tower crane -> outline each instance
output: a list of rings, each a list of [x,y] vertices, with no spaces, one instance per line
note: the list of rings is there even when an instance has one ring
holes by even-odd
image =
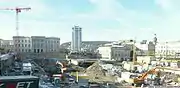
[[[28,8],[21,8],[17,7],[15,8],[8,8],[0,9],[0,10],[4,10],[15,11],[16,13],[16,35],[18,39],[16,40],[18,40],[17,42],[19,42],[19,40],[18,36],[19,36],[19,14],[22,10],[26,10],[27,11],[31,9],[32,8],[26,7]],[[17,49],[16,51],[18,51],[18,45],[17,47],[16,45]]]

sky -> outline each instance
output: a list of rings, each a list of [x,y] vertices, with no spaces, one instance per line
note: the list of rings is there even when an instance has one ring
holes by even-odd
[[[38,36],[61,37],[61,43],[71,41],[72,28],[75,24],[82,27],[82,41],[116,41],[124,39],[132,39],[136,38],[138,40],[144,40],[142,39],[152,40],[155,34],[157,35],[158,41],[169,41],[180,40],[180,4],[180,0],[0,0],[0,38],[5,39],[12,39],[12,36],[16,35],[16,29],[15,12],[10,10],[4,10],[5,8],[28,7],[32,9],[29,11],[22,11],[19,15],[19,36]]]

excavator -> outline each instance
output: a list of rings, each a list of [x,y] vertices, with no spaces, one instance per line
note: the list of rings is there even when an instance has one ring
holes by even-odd
[[[157,78],[160,78],[160,72],[155,70],[159,67],[155,67],[157,68],[154,68],[144,73],[140,76],[139,76],[136,78],[131,79],[131,81],[130,81],[132,84],[133,85],[139,86],[143,84],[144,84],[145,79],[147,78],[148,74],[155,74]]]

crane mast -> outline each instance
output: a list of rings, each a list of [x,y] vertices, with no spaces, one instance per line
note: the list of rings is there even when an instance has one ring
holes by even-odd
[[[16,13],[16,31],[17,41],[15,41],[16,43],[15,42],[16,46],[15,45],[16,49],[16,52],[20,51],[19,50],[19,45],[18,45],[20,41],[19,40],[19,13],[23,10],[27,10],[27,11],[31,9],[32,8],[27,7],[29,8],[21,8],[15,7],[17,8],[8,8],[0,9],[1,10],[6,10],[15,11]]]

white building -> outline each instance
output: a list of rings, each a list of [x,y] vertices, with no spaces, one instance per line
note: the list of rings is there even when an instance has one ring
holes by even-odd
[[[32,50],[35,54],[36,53],[46,52],[46,37],[44,36],[31,36],[32,44]]]
[[[179,53],[180,55],[180,41],[175,41],[173,42],[163,42],[157,43],[156,48],[156,56],[167,57],[180,57]]]
[[[47,37],[46,40],[46,52],[58,52],[60,47],[60,38],[54,37]]]
[[[71,50],[75,52],[81,51],[82,35],[81,32],[82,34],[82,28],[78,26],[74,26],[72,29],[72,39],[71,46]]]
[[[20,36],[13,36],[14,47],[15,51],[20,52],[31,52],[32,45],[31,44],[31,38],[30,37]]]
[[[14,44],[13,40],[0,40],[1,42],[1,47],[9,50],[14,50]]]
[[[15,48],[16,51],[21,52],[32,52],[36,53],[47,52],[57,52],[59,51],[60,43],[60,38],[53,37],[37,36],[26,37],[24,36],[14,36],[13,39],[14,44]]]
[[[102,46],[104,47],[99,47],[98,50],[99,54],[100,54],[102,59],[105,60],[118,60],[129,59],[130,57],[130,55],[131,49],[127,47],[123,46]]]

